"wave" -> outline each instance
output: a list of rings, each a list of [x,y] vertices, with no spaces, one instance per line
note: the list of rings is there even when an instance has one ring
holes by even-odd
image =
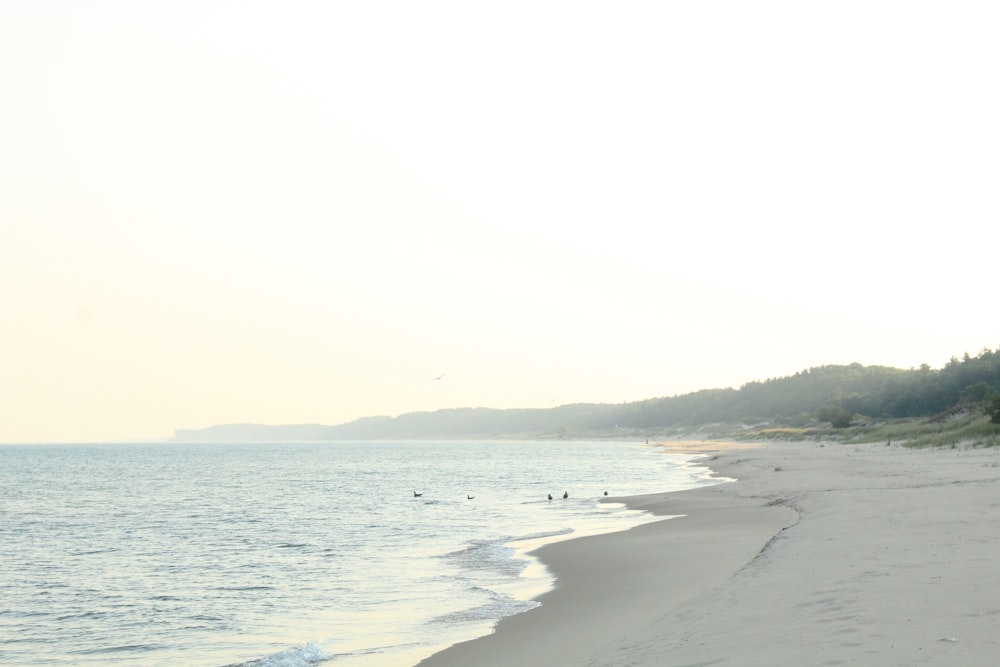
[[[65,614],[56,617],[55,620],[61,622],[73,620],[90,619],[96,619],[108,617],[108,613],[103,611],[90,610],[85,612]]]
[[[118,548],[107,547],[105,548],[100,548],[87,550],[77,551],[71,551],[68,555],[72,557],[93,555],[113,552],[118,551]]]
[[[487,569],[511,576],[517,576],[526,566],[526,562],[514,558],[515,549],[507,545],[510,537],[504,537],[490,540],[473,540],[468,547],[445,554],[443,558],[450,560],[465,569],[476,570]]]
[[[467,547],[445,554],[443,558],[459,563],[462,568],[476,570],[486,569],[506,575],[515,577],[520,575],[528,565],[528,560],[516,557],[517,549],[510,543],[555,537],[574,533],[570,528],[557,530],[537,532],[519,536],[508,536],[485,540],[472,540]]]
[[[515,542],[548,538],[571,534],[576,531],[570,528],[565,528],[557,530],[538,532],[512,538],[507,541]]]
[[[442,624],[452,624],[489,621],[494,623],[499,619],[524,612],[539,606],[539,602],[532,600],[519,600],[507,595],[500,594],[490,591],[483,591],[491,594],[491,601],[474,607],[437,616],[430,622]]]
[[[68,652],[75,655],[95,655],[109,653],[136,652],[137,653],[155,651],[163,647],[159,645],[147,644],[124,644],[126,645],[109,646],[105,647],[83,648],[75,649]]]
[[[329,660],[333,657],[325,653],[317,644],[311,642],[301,646],[292,648],[261,658],[242,663],[234,663],[224,667],[309,667]]]

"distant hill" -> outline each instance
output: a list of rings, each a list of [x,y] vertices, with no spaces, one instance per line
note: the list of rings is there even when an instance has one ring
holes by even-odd
[[[858,418],[883,419],[932,416],[962,405],[980,405],[1000,394],[1000,350],[984,350],[974,357],[953,358],[938,371],[927,366],[906,370],[881,366],[833,365],[811,368],[791,376],[747,383],[738,389],[710,389],[682,395],[621,404],[574,404],[545,409],[512,409],[462,408],[404,414],[396,417],[368,417],[340,425],[280,425],[230,424],[201,429],[176,431],[175,441],[302,441],[325,440],[537,437],[599,437],[698,428],[709,424],[770,423],[798,426],[826,422],[837,426]]]

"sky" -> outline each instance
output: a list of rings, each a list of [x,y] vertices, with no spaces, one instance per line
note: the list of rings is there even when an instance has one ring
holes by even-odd
[[[170,437],[174,430],[228,423],[339,424],[361,417],[460,407],[542,408],[577,402],[619,403],[742,384],[832,363],[941,368],[951,357],[1000,346],[996,292],[1000,167],[1000,7],[989,1],[693,2],[345,2],[3,0],[0,17],[0,442],[78,442]]]

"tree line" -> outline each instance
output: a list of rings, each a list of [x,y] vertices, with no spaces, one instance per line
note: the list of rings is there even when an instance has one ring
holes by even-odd
[[[941,369],[935,370],[926,365],[907,370],[882,366],[830,365],[807,369],[792,376],[747,383],[738,389],[711,390],[675,397],[648,400],[625,406],[629,423],[639,426],[666,426],[768,421],[791,425],[802,425],[812,422],[829,422],[842,427],[858,416],[876,419],[930,417],[960,406],[985,406],[1000,398],[1000,350],[985,349],[975,356],[954,357]]]
[[[954,357],[939,370],[926,365],[906,370],[883,366],[829,365],[806,369],[790,376],[750,382],[738,388],[713,389],[622,404],[575,404],[543,409],[513,409],[463,408],[405,414],[395,417],[370,417],[335,426],[311,425],[277,427],[246,425],[217,426],[197,431],[177,431],[178,440],[322,440],[442,438],[555,437],[603,436],[630,431],[655,433],[658,429],[682,429],[720,423],[731,424],[768,422],[780,425],[801,426],[824,422],[843,427],[860,418],[879,419],[930,417],[961,407],[987,412],[995,423],[1000,423],[1000,350],[985,349],[975,356]]]
[[[962,405],[987,410],[994,400],[1000,423],[1000,350],[985,349],[975,356],[954,357],[939,370],[926,366],[906,370],[883,366],[829,365],[807,369],[790,376],[750,382],[739,388],[713,389],[622,404],[576,404],[547,409],[495,410],[480,407],[407,414],[396,417],[371,418],[328,428],[325,438],[400,437],[494,437],[502,435],[607,435],[626,429],[644,431],[693,427],[716,423],[772,423],[800,426],[823,421],[842,427],[859,418],[880,419],[931,417]]]

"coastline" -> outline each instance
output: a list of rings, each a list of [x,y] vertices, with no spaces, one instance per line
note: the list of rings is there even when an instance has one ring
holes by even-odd
[[[1000,489],[1000,451],[972,449],[907,449],[896,446],[771,442],[731,449],[716,443],[700,443],[714,473],[739,480],[686,491],[610,499],[657,515],[685,515],[645,524],[624,532],[578,538],[544,546],[534,553],[557,578],[554,589],[538,597],[540,607],[500,621],[491,635],[452,646],[420,662],[419,667],[543,664],[660,666],[664,665],[885,664],[994,664],[1000,642],[994,628],[1000,609],[994,593],[1000,581]],[[663,443],[666,450],[692,453],[693,444]]]

